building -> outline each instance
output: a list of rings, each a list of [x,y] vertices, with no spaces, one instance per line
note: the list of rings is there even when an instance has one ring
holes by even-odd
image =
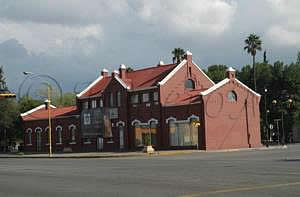
[[[99,77],[77,96],[77,106],[73,107],[76,118],[70,117],[77,129],[78,137],[78,143],[80,151],[111,151],[138,150],[151,142],[155,149],[195,149],[210,150],[257,147],[261,146],[260,133],[260,118],[259,109],[260,95],[252,90],[235,78],[235,71],[232,67],[227,70],[227,78],[216,84],[192,61],[192,53],[187,52],[183,61],[177,64],[163,64],[163,62],[151,67],[128,72],[125,65],[120,66],[119,71],[115,71],[109,76],[106,68],[102,71]],[[61,124],[66,123],[63,131],[68,132],[68,125],[64,114],[53,117],[55,121],[59,119]],[[28,134],[27,129],[35,130],[40,123],[33,120],[30,126],[25,126],[25,139]],[[86,148],[85,143],[89,144],[90,148]],[[59,125],[55,124],[54,129]]]

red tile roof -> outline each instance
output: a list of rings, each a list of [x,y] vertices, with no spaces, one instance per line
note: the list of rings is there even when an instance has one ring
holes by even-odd
[[[130,72],[126,72],[126,79],[121,79],[126,85],[130,87],[131,90],[143,88],[149,88],[157,85],[157,83],[165,78],[177,65],[178,64],[170,64],[166,65],[163,65],[152,67],[137,70]],[[105,77],[100,80],[81,95],[80,94],[79,98],[84,98],[93,96],[97,96],[101,94],[107,85],[108,85],[112,78],[110,75],[109,77]]]
[[[97,94],[98,94],[102,93],[105,88],[109,83],[111,81],[111,77],[109,76],[110,77],[105,77],[103,78],[99,81],[86,92],[82,95],[79,97],[82,98],[93,96]]]
[[[146,88],[154,86],[156,86],[158,82],[164,79],[177,65],[178,64],[170,64],[166,65],[161,65],[159,66],[142,69],[127,73],[126,78],[130,79],[131,81],[131,86],[130,84],[131,89]]]
[[[67,106],[69,107],[51,108],[51,111],[50,109],[51,118],[55,118],[59,117],[75,115],[79,114],[77,110],[77,106]],[[23,121],[40,120],[48,119],[48,110],[45,109],[45,107],[43,107],[39,109],[28,114],[24,113],[26,115],[21,115],[23,120]]]

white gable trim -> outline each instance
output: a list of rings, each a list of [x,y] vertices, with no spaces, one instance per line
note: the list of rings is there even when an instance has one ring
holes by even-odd
[[[172,70],[162,81],[158,82],[159,85],[163,85],[172,77],[173,77],[178,70],[187,63],[187,60],[183,60],[180,64],[175,67],[176,68]]]
[[[114,77],[124,88],[129,90],[130,88],[130,86],[127,86],[126,83],[117,76],[114,76]]]
[[[22,113],[21,112],[21,117],[27,116],[28,115],[43,108],[45,108],[45,104],[43,104],[30,110],[26,112]],[[50,105],[51,108],[57,108],[53,105]]]
[[[192,62],[204,76],[214,85],[216,84],[205,74],[205,73],[193,60]]]
[[[260,97],[262,96],[258,93],[254,91],[247,86],[237,79],[234,79],[239,83],[245,88],[255,95],[259,97]]]
[[[224,85],[230,81],[228,78],[225,78],[225,79],[216,84],[210,88],[202,92],[200,92],[200,95],[204,96],[209,94],[219,88]]]
[[[89,90],[97,83],[104,78],[102,77],[104,76],[99,76],[96,80],[91,83],[87,88],[75,96],[80,97]]]
[[[204,96],[209,94],[214,91],[220,87],[224,85],[230,81],[230,79],[226,78],[225,79],[221,81],[215,85],[208,89],[200,93],[200,95]],[[235,78],[235,82],[236,81],[240,84],[245,88],[255,95],[256,96],[261,97],[261,95],[251,89],[240,81],[239,80]]]

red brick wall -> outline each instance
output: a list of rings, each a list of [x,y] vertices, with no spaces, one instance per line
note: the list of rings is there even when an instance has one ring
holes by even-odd
[[[52,151],[54,152],[58,152],[62,151],[65,146],[71,147],[73,152],[79,152],[81,149],[81,142],[80,123],[80,119],[73,116],[74,117],[56,119],[52,119],[51,122],[51,127]],[[35,130],[38,126],[42,129],[41,136],[41,152],[48,152],[49,150],[49,145],[47,145],[48,140],[48,136],[45,130],[48,126],[48,120],[38,120],[34,121],[28,121],[24,122],[24,151],[27,152],[36,152],[37,150],[37,138]],[[76,126],[76,144],[68,144],[68,146],[65,142],[70,138],[70,134],[69,127],[72,124]],[[62,144],[60,145],[56,144],[56,127],[60,125],[62,128]],[[28,144],[28,133],[25,132],[29,128],[33,129],[32,130],[32,144],[30,147]]]
[[[213,84],[191,61],[189,62],[188,62],[177,71],[165,84],[160,86],[160,90],[161,102],[163,105],[166,104],[179,104],[177,103],[176,102],[176,98],[181,96],[185,94],[186,92],[191,90],[185,89],[185,88],[184,84],[187,79],[191,79],[195,82],[196,88],[197,89],[205,89],[209,88],[214,85]],[[189,67],[191,70],[192,75],[190,77],[189,71]]]
[[[228,83],[209,94],[203,97],[204,103],[204,112],[206,139],[206,150],[226,149],[241,148],[257,147],[261,146],[260,127],[260,120],[259,105],[260,97],[256,96],[233,79]],[[227,97],[228,92],[232,90],[237,94],[237,102],[230,102]]]

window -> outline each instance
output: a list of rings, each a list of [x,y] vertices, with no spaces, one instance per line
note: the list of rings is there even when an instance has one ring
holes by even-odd
[[[121,93],[122,92],[118,91],[117,96],[117,106],[120,107],[121,105]]]
[[[131,103],[134,104],[138,103],[139,99],[139,98],[138,94],[134,94],[136,95],[132,95],[131,98]]]
[[[187,81],[186,79],[184,86],[186,87],[184,88],[191,89],[195,89],[195,82],[193,80],[189,79]]]
[[[103,99],[100,99],[100,107],[103,107]]]
[[[149,102],[149,93],[144,93],[143,96],[143,102]]]
[[[158,93],[159,92],[153,92],[153,101],[158,101],[158,95],[159,97]]]
[[[70,126],[70,142],[73,143],[76,141],[76,127],[74,126]]]
[[[114,100],[113,93],[110,93],[110,106],[113,107],[114,105]]]
[[[235,92],[234,91],[230,91],[229,93],[228,91],[227,97],[229,102],[236,102],[237,100],[237,96]]]
[[[90,125],[91,124],[91,120],[90,113],[84,113],[84,125]]]
[[[45,140],[47,145],[48,143],[49,145],[49,128],[48,126],[45,130],[46,134],[46,140]]]
[[[58,126],[56,129],[56,144],[62,144],[62,127]]]
[[[147,124],[139,125],[137,122],[135,125],[135,139],[136,147],[142,147],[146,145],[156,145],[156,124],[153,120],[150,124],[151,125]]]
[[[27,141],[27,145],[32,145],[32,131],[31,128],[28,132],[28,134],[27,137],[28,135]]]
[[[169,121],[169,130],[170,146],[193,146],[198,144],[198,128],[194,126],[189,122],[181,122]]]
[[[92,108],[96,108],[97,107],[97,103],[96,100],[92,100]]]
[[[88,101],[84,101],[86,102],[83,102],[83,109],[88,109]]]

